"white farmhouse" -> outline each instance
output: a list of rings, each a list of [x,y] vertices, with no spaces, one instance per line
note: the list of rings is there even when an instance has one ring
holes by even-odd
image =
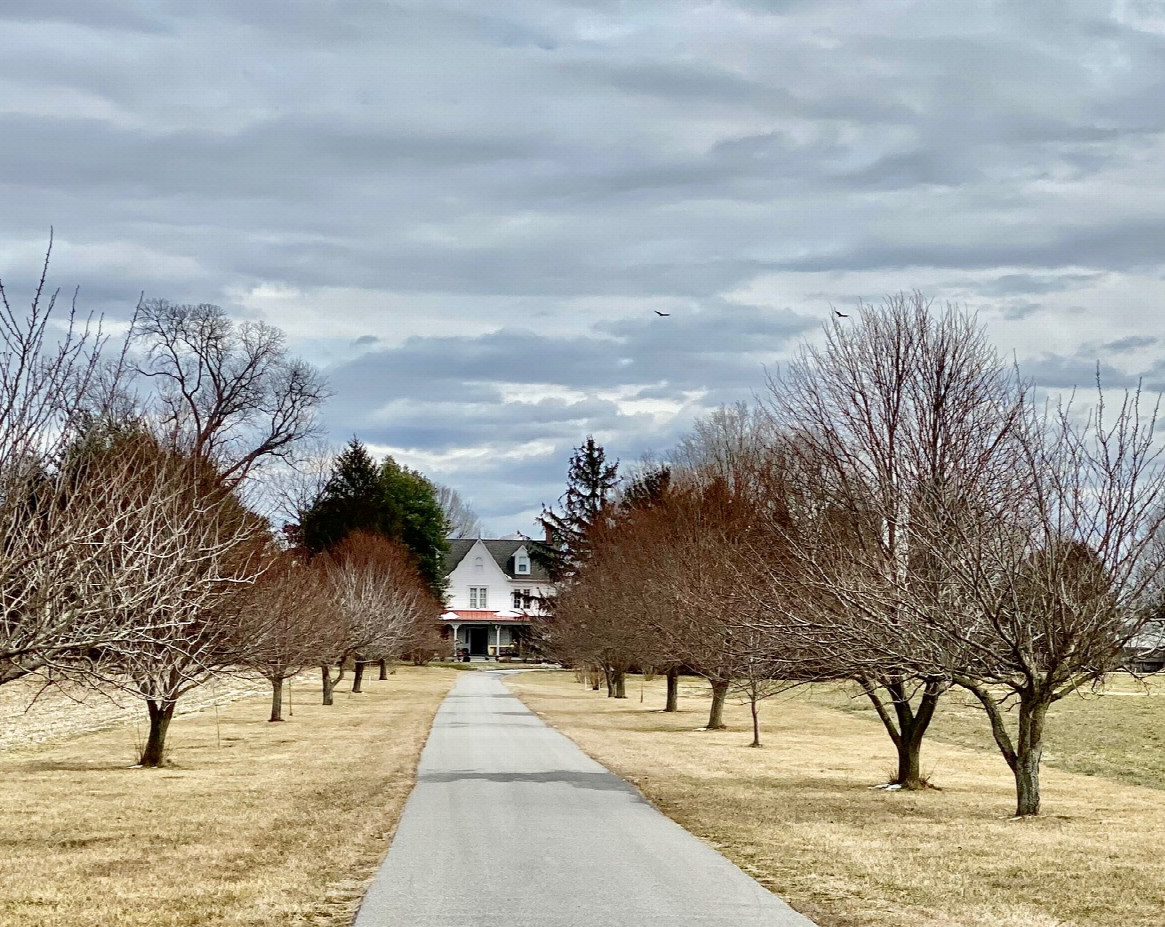
[[[449,639],[454,656],[467,652],[472,657],[520,656],[524,654],[531,624],[544,613],[543,602],[554,591],[546,570],[533,556],[536,551],[545,549],[545,545],[520,535],[497,539],[451,539],[445,561],[447,611],[440,617],[444,624],[443,635]]]

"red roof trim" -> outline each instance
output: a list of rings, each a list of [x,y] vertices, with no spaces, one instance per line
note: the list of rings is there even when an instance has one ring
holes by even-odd
[[[500,617],[496,611],[483,610],[453,609],[448,611],[444,614],[456,614],[459,621],[507,624],[528,623],[532,621],[532,616]],[[442,617],[443,622],[448,623],[454,620]]]

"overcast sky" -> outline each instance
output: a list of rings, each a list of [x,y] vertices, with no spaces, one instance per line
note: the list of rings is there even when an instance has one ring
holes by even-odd
[[[1165,382],[1165,7],[1156,0],[1024,0],[1016,2],[576,0],[4,0],[0,5],[0,272],[12,296],[28,295],[52,225],[56,231],[52,281],[81,288],[81,308],[125,319],[140,296],[220,304],[238,318],[260,319],[284,328],[295,351],[324,369],[335,392],[323,416],[337,445],[353,435],[456,489],[482,514],[490,533],[533,532],[532,516],[561,493],[569,452],[589,432],[624,462],[669,448],[699,413],[763,389],[764,370],[819,333],[831,313],[906,288],[977,310],[997,343],[1048,389],[1089,382],[1098,361],[1110,382]]]

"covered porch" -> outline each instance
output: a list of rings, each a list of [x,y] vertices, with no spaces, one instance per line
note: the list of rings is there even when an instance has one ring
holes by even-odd
[[[444,613],[441,617],[443,623],[442,636],[449,644],[450,656],[454,659],[482,659],[490,660],[526,658],[530,651],[530,617],[518,612],[505,611],[497,612],[478,610],[458,610]]]

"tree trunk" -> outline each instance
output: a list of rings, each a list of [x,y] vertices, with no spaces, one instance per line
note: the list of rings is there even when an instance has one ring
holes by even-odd
[[[330,664],[321,664],[322,691],[322,704],[326,706],[333,705],[334,701],[334,682],[330,674]]]
[[[1018,756],[1014,774],[1016,785],[1017,804],[1016,809],[1016,817],[1035,816],[1039,814],[1041,801],[1039,777],[1040,761],[1037,750],[1037,755]]]
[[[919,790],[924,788],[921,775],[920,739],[909,735],[900,739],[896,744],[897,754],[897,771],[891,784],[896,784],[907,790]]]
[[[674,712],[678,711],[678,692],[679,668],[672,668],[667,671],[666,677],[667,685],[667,694],[666,699],[665,712]]]
[[[603,668],[604,679],[606,686],[608,699],[614,697],[614,687],[612,671],[608,665],[604,665]]]
[[[917,708],[912,714],[907,715],[910,719],[904,732],[904,749],[899,749],[899,758],[898,783],[906,789],[918,789],[926,786],[921,777],[920,764],[921,745],[925,734],[934,716],[938,701],[944,689],[945,684],[937,681],[928,681]],[[909,701],[905,707],[909,708]]]
[[[362,684],[366,663],[363,661],[355,661],[354,668],[353,680],[351,689],[352,693],[362,693]]]
[[[750,700],[750,707],[752,720],[753,736],[753,740],[750,746],[758,748],[762,746],[760,738],[760,733],[758,713],[758,699],[754,693]]]
[[[921,744],[934,715],[938,700],[944,690],[945,684],[942,680],[928,680],[925,684],[917,709],[912,706],[906,684],[901,680],[894,679],[878,681],[889,695],[893,717],[878,694],[878,684],[867,676],[857,679],[882,721],[897,750],[897,769],[893,782],[905,790],[918,790],[926,787],[921,776]]]
[[[282,676],[276,676],[269,679],[272,686],[272,693],[271,714],[268,722],[279,722],[284,720],[282,716],[283,687],[284,679]]]
[[[707,728],[709,730],[722,730],[727,728],[723,718],[724,707],[729,688],[729,682],[725,680],[712,680],[712,700]]]
[[[1007,730],[999,702],[987,688],[974,681],[956,678],[956,682],[973,693],[984,707],[989,718],[996,743],[1013,773],[1016,785],[1016,818],[1039,815],[1041,801],[1039,775],[1042,756],[1042,739],[1047,712],[1054,699],[1031,691],[1020,691],[1018,733],[1014,744]]]
[[[138,764],[144,767],[154,768],[163,765],[165,741],[169,725],[176,706],[176,702],[170,701],[163,702],[154,700],[146,700],[149,716],[149,731],[146,743]]]
[[[1016,817],[1034,816],[1039,814],[1041,801],[1039,776],[1042,756],[1042,736],[1049,703],[1040,700],[1031,705],[1021,699],[1019,707],[1019,733],[1013,769],[1016,784],[1017,804]]]
[[[613,697],[617,699],[626,699],[625,671],[621,670],[613,670],[611,675],[613,690]]]
[[[388,677],[387,660],[382,658],[379,662],[379,674],[378,679],[381,681],[385,681]]]
[[[590,674],[590,687],[592,691],[598,691],[600,688],[601,682],[598,669],[596,667],[592,667],[589,672]]]

